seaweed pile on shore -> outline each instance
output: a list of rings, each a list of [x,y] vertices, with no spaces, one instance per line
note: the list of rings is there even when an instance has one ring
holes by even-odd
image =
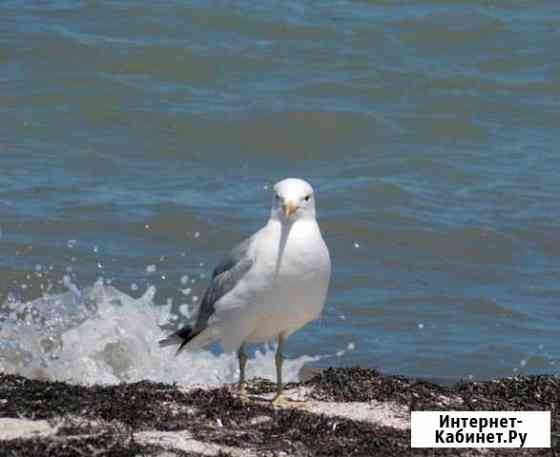
[[[548,375],[532,376],[518,376],[481,382],[476,381],[460,382],[452,386],[443,386],[423,380],[410,379],[402,376],[386,376],[376,370],[354,367],[341,369],[329,368],[316,375],[306,383],[314,387],[311,396],[316,399],[341,402],[356,401],[395,401],[408,406],[412,410],[448,410],[450,405],[456,410],[519,410],[523,411],[542,410],[550,410],[554,422],[560,420],[558,409],[560,405],[560,377]]]
[[[14,375],[0,374],[0,418],[29,419],[38,422],[46,422],[51,432],[37,435],[25,434],[0,441],[0,456],[67,456],[98,455],[114,457],[144,456],[194,456],[207,455],[230,456],[369,456],[393,456],[434,455],[433,449],[410,449],[410,430],[386,425],[382,421],[355,420],[336,413],[337,407],[352,402],[372,402],[373,407],[384,403],[399,404],[404,411],[433,409],[450,410],[552,410],[553,449],[511,450],[437,449],[437,455],[533,455],[552,456],[560,452],[558,408],[560,400],[560,379],[552,376],[531,376],[484,382],[462,383],[448,387],[397,376],[385,376],[374,370],[358,368],[338,369],[331,368],[318,374],[305,383],[294,383],[286,386],[294,390],[303,389],[310,401],[329,405],[329,414],[314,413],[304,408],[274,409],[261,397],[274,390],[274,384],[264,380],[253,380],[248,387],[253,401],[243,402],[228,388],[186,390],[177,386],[148,382],[110,386],[78,386],[65,383],[33,380]]]

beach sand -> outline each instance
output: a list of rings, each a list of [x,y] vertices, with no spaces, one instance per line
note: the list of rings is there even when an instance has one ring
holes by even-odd
[[[375,370],[358,368],[330,368],[314,375],[309,381],[287,384],[289,398],[306,400],[295,408],[273,409],[269,402],[275,388],[274,383],[261,379],[251,379],[249,386],[250,401],[242,402],[235,393],[235,386],[214,387],[210,386],[188,387],[147,382],[109,386],[85,386],[29,379],[16,375],[0,374],[0,456],[69,456],[161,456],[353,456],[529,455],[560,456],[559,424],[560,378],[552,376],[517,377],[483,382],[467,382],[448,387],[424,381],[384,375]],[[410,449],[410,414],[411,410],[550,410],[552,414],[552,449]]]

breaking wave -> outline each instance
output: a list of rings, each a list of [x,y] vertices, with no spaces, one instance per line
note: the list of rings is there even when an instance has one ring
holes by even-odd
[[[176,357],[173,348],[159,348],[157,342],[165,333],[160,327],[177,318],[172,314],[171,306],[154,305],[155,286],[151,286],[137,299],[100,280],[93,285],[80,290],[69,278],[64,278],[67,291],[57,294],[47,294],[26,303],[10,297],[0,307],[0,371],[19,374],[33,378],[68,381],[81,384],[133,382],[145,379],[169,383],[212,385],[235,381],[238,373],[236,355],[203,350],[183,353]],[[247,366],[248,377],[258,376],[274,379],[274,348],[268,346],[257,351]],[[317,361],[325,356],[304,356],[286,360],[284,366],[284,380],[296,381],[303,364]]]

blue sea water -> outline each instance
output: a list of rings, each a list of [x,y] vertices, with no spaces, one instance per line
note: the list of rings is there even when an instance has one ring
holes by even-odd
[[[308,179],[316,188],[319,220],[333,260],[333,277],[324,315],[288,339],[288,354],[297,366],[362,365],[393,373],[440,379],[485,378],[523,373],[557,373],[560,360],[560,155],[560,6],[557,2],[431,1],[228,2],[26,1],[0,2],[0,341],[0,369],[63,378],[65,369],[77,381],[163,377],[166,357],[155,346],[161,327],[172,328],[192,315],[214,265],[229,248],[266,223],[271,185],[287,175]],[[202,364],[189,382],[208,381],[206,360],[228,380],[232,361],[214,352],[190,357],[182,368]],[[257,374],[267,375],[272,349],[256,348]],[[121,344],[118,335],[135,333],[123,322],[129,314],[140,330],[130,344]],[[155,323],[162,309],[170,308],[168,319]]]

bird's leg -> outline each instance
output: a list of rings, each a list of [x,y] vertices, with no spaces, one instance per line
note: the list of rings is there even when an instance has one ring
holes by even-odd
[[[245,350],[245,343],[242,343],[238,351],[239,368],[240,372],[238,388],[239,388],[239,393],[242,399],[247,400],[246,386],[245,375],[245,370],[246,364],[248,359]]]
[[[284,334],[280,334],[278,337],[278,345],[275,357],[276,368],[277,374],[277,391],[275,396],[272,401],[272,405],[275,407],[296,407],[300,408],[309,406],[307,402],[302,400],[294,400],[286,398],[283,393],[282,374],[282,367],[284,359],[283,354],[283,350],[285,338]]]
[[[272,403],[275,406],[279,406],[284,403],[283,391],[282,378],[282,368],[284,357],[283,358],[284,334],[279,334],[278,339],[278,345],[277,350],[275,355],[275,359],[277,378],[277,391]]]

